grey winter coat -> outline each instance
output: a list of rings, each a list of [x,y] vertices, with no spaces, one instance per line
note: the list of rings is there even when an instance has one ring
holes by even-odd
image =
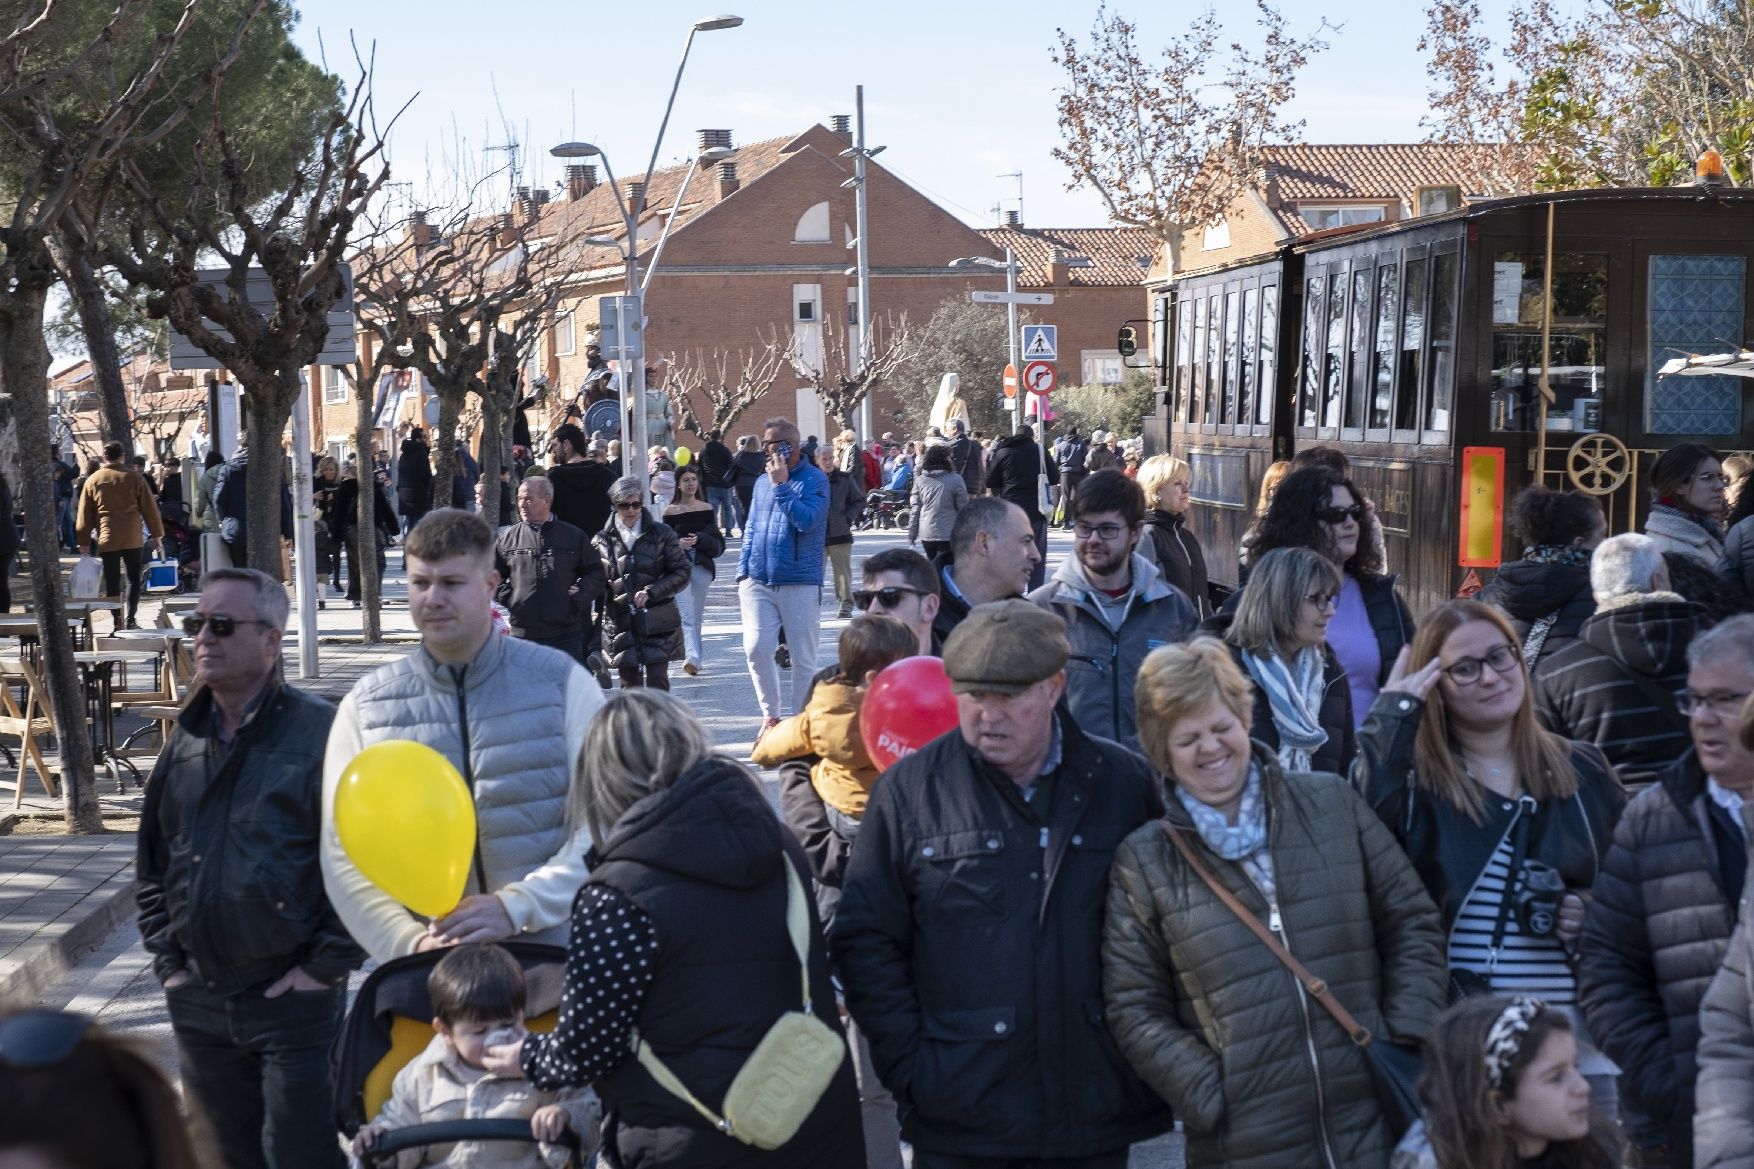
[[[1717,573],[1749,594],[1754,596],[1754,515],[1735,523],[1726,534],[1722,554],[1716,566]]]
[[[1695,1169],[1754,1169],[1754,1052],[1754,937],[1749,931],[1748,901],[1744,898],[1741,918],[1730,942],[1723,965],[1713,979],[1701,1005],[1699,1017],[1700,1035],[1693,1127]]]
[[[1135,551],[1131,558],[1133,591],[1118,625],[1111,625],[1075,555],[1063,558],[1053,577],[1026,598],[1064,618],[1072,655],[1067,664],[1066,701],[1075,719],[1089,733],[1116,740],[1134,751],[1139,749],[1134,695],[1135,681],[1146,654],[1161,646],[1186,640],[1196,628],[1197,616],[1189,598],[1166,581],[1154,565]]]
[[[1725,541],[1714,535],[1700,524],[1662,510],[1655,510],[1647,519],[1644,534],[1653,539],[1662,553],[1675,553],[1688,557],[1708,569],[1717,570],[1726,553]]]
[[[938,470],[920,474],[915,478],[909,504],[908,538],[911,544],[920,540],[949,541],[958,515],[969,502],[969,493],[963,477],[955,472]]]
[[[1103,950],[1104,1002],[1115,1040],[1140,1076],[1168,1101],[1187,1132],[1189,1169],[1282,1169],[1291,1166],[1385,1169],[1394,1142],[1378,1108],[1366,1059],[1324,1008],[1308,999],[1292,975],[1187,864],[1157,822],[1134,831],[1117,849],[1108,897]],[[1211,872],[1261,920],[1277,927],[1281,941],[1372,1034],[1402,1041],[1421,1041],[1444,1005],[1444,952],[1437,910],[1387,829],[1343,778],[1321,773],[1283,773],[1272,755],[1257,746],[1255,760],[1262,769],[1277,897],[1270,902],[1238,862],[1221,859],[1199,838],[1179,800],[1170,799],[1166,822],[1183,830]]]

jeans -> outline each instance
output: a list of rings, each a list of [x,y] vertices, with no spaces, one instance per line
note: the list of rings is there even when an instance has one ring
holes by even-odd
[[[766,586],[746,577],[738,586],[744,650],[763,718],[778,718],[783,707],[779,669],[773,657],[783,627],[792,661],[792,711],[801,711],[817,666],[817,650],[820,631],[821,585]]]
[[[126,598],[125,617],[117,615],[115,628],[123,628],[124,621],[130,625],[135,622],[139,599],[140,579],[143,566],[143,548],[134,548],[101,552],[103,571],[104,596],[112,598],[122,596],[124,585]]]
[[[727,487],[709,487],[706,494],[708,502],[712,505],[715,522],[722,532],[728,535],[734,530],[741,530],[738,523],[739,515],[732,489]]]
[[[333,1086],[327,1052],[340,1026],[345,1006],[346,985],[319,991],[286,993],[272,1000],[250,990],[226,998],[192,982],[165,994],[186,1088],[199,1103],[216,1136],[224,1162],[231,1169],[341,1169],[345,1162],[328,1118],[333,1111]]]
[[[681,614],[685,648],[685,660],[698,666],[704,658],[702,628],[708,591],[714,577],[707,569],[697,565],[692,567],[689,587],[675,595],[675,599]]]
[[[746,526],[752,505],[753,483],[748,487],[738,487],[733,489],[734,498],[737,506],[737,530],[746,534]]]
[[[71,552],[78,551],[77,538],[74,528],[75,519],[73,499],[69,498],[57,502],[57,532],[64,549]]]
[[[851,553],[853,545],[849,542],[828,545],[826,549],[832,569],[833,584],[835,597],[842,605],[850,605],[853,599],[852,595],[853,591],[851,567]]]

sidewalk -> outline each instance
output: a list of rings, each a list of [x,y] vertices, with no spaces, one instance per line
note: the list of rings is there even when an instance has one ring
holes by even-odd
[[[27,781],[22,813],[12,811],[16,771],[0,765],[0,1006],[33,1002],[135,911],[134,880],[135,834],[131,831],[94,836],[8,835],[19,820],[59,822],[63,814],[61,801],[44,794],[33,770]],[[287,681],[337,702],[366,672],[409,651],[417,640],[406,604],[399,549],[391,549],[384,587],[386,603],[381,613],[382,644],[361,645],[362,614],[337,597],[325,597],[328,607],[318,612],[319,677],[300,678],[296,636],[289,636],[284,656]],[[143,799],[131,779],[119,793],[101,773],[99,798],[105,819],[138,817]],[[159,611],[156,599],[142,599],[140,624],[153,624]],[[139,720],[117,718],[119,737],[132,730]],[[143,775],[150,770],[151,760],[136,760]],[[59,767],[53,752],[47,756],[51,769]]]

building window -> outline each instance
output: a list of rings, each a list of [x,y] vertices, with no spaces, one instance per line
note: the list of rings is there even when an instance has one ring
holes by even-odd
[[[794,233],[793,242],[802,243],[824,243],[831,242],[830,220],[830,205],[826,200],[809,208],[798,220]]]
[[[1490,409],[1490,428],[1503,431],[1533,431],[1538,423],[1544,323],[1545,252],[1498,252],[1493,267],[1493,349]],[[1554,401],[1548,406],[1549,430],[1570,430],[1576,400],[1598,398],[1606,367],[1608,257],[1604,254],[1557,253],[1553,258],[1551,329],[1546,362]],[[1740,307],[1735,318],[1740,332]]]
[[[807,323],[816,321],[816,306],[814,301],[808,300],[802,300],[797,303],[795,320],[801,323]]]
[[[1299,204],[1296,211],[1314,232],[1338,227],[1380,222],[1386,218],[1386,208],[1381,205],[1362,206],[1330,205],[1326,206]]]
[[[1422,216],[1445,213],[1461,208],[1461,195],[1460,188],[1455,186],[1421,187],[1417,194],[1418,214]]]
[[[348,385],[339,366],[322,366],[322,392],[324,405],[345,405],[348,401]]]
[[[1202,249],[1206,251],[1220,250],[1231,246],[1231,240],[1227,220],[1222,219],[1203,228]]]
[[[1093,384],[1112,385],[1121,383],[1124,376],[1124,365],[1118,350],[1082,350],[1081,355],[1082,384]]]
[[[574,312],[568,311],[557,316],[553,331],[553,351],[556,356],[572,356],[575,352],[575,335]]]
[[[1746,258],[1738,255],[1652,255],[1649,260],[1647,315],[1648,350],[1646,368],[1647,431],[1656,435],[1738,435],[1742,428],[1742,379],[1730,376],[1657,377],[1661,366],[1676,357],[1724,351],[1726,339],[1744,336]]]

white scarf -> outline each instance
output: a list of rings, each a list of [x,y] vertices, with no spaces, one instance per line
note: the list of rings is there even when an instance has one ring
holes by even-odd
[[[1327,742],[1328,736],[1319,719],[1324,687],[1324,660],[1320,648],[1307,646],[1298,651],[1291,663],[1276,655],[1260,657],[1247,650],[1242,651],[1244,663],[1251,677],[1267,697],[1272,718],[1280,737],[1279,760],[1286,772],[1310,770],[1312,753]]]

